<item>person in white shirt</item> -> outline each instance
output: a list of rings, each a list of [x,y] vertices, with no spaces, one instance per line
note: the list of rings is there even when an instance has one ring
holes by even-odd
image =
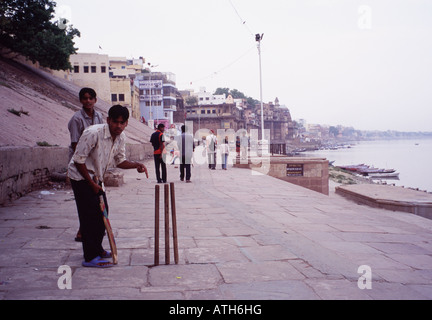
[[[147,167],[140,163],[128,161],[125,154],[125,143],[126,137],[123,132],[128,123],[129,113],[128,108],[116,105],[110,108],[106,124],[101,124],[88,127],[83,133],[79,140],[74,154],[69,164],[68,173],[75,198],[80,224],[84,257],[83,266],[103,268],[111,267],[112,263],[103,259],[110,257],[111,253],[103,249],[102,242],[105,231],[99,200],[99,195],[104,195],[103,184],[104,176],[108,168],[114,166],[124,169],[136,169],[140,173],[145,173],[148,179]]]
[[[208,161],[209,169],[215,170],[216,168],[216,164],[217,144],[217,138],[214,134],[214,130],[211,130],[211,132],[206,138],[206,148],[208,157]]]
[[[227,170],[228,155],[229,155],[230,150],[228,142],[228,137],[225,137],[224,141],[220,146],[221,155],[222,161],[222,168],[223,170]]]
[[[241,159],[247,159],[248,155],[248,151],[249,139],[246,134],[246,132],[243,132],[243,134],[241,138],[240,137],[241,155]]]
[[[192,134],[186,133],[186,126],[183,124],[181,128],[182,134],[176,137],[175,141],[176,140],[178,148],[180,155],[180,180],[183,181],[186,177],[186,182],[189,183],[191,182],[191,167],[194,149],[195,148]],[[186,170],[186,175],[185,173]]]
[[[69,147],[69,161],[70,161],[75,151],[78,142],[84,130],[89,126],[99,124],[103,124],[103,119],[102,114],[94,109],[95,105],[97,101],[97,96],[95,90],[91,88],[85,87],[80,90],[79,95],[79,100],[82,105],[82,109],[74,113],[74,114],[68,123],[68,129],[70,133],[71,143]],[[79,229],[74,240],[80,242],[82,241],[81,233]]]

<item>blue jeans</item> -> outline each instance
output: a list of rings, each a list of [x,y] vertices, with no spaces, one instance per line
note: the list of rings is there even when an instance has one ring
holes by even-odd
[[[227,169],[227,166],[228,154],[222,154],[222,169]]]

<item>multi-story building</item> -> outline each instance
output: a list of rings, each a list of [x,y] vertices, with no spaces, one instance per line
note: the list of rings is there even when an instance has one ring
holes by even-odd
[[[186,121],[193,121],[194,125],[194,135],[199,130],[212,130],[216,132],[219,129],[223,129],[238,133],[240,129],[245,129],[249,133],[253,130],[258,130],[258,137],[261,137],[261,108],[260,104],[255,106],[248,106],[244,100],[240,99],[233,99],[230,94],[226,99],[218,104],[203,104],[197,99],[195,104],[186,104],[183,108],[179,108],[176,117],[177,118],[184,114]],[[289,110],[286,106],[280,105],[278,99],[273,102],[263,104],[264,114],[264,129],[269,129],[270,133],[270,137],[271,151],[277,153],[285,153],[287,140],[293,139],[295,130],[293,122]],[[195,94],[190,91],[185,91],[182,97],[186,100]],[[208,95],[210,101],[217,100]]]
[[[168,125],[173,123],[173,114],[176,110],[177,102],[177,90],[175,82],[175,76],[173,73],[165,72],[146,72],[144,73],[136,74],[134,81],[134,88],[133,92],[135,96],[132,100],[139,101],[139,106],[140,120],[152,127],[154,125],[161,123]]]
[[[124,57],[110,57],[110,69],[109,74],[110,78],[111,100],[111,104],[120,104],[127,107],[130,111],[132,117],[139,119],[139,114],[138,117],[134,105],[133,94],[133,81],[137,73],[141,73],[144,62],[142,58],[130,60]]]
[[[211,93],[206,91],[205,87],[201,87],[199,92],[197,93],[192,93],[197,97],[198,101],[198,105],[217,105],[222,104],[226,102],[226,98],[225,94],[217,95],[215,95]]]
[[[111,101],[111,96],[109,72],[109,55],[89,53],[78,53],[70,56],[70,62],[73,70],[68,71],[58,71],[52,72],[57,76],[64,78],[72,82],[81,87],[92,87],[96,92],[98,98],[108,102]]]
[[[216,133],[218,129],[231,129],[235,131],[245,128],[246,124],[242,116],[242,110],[237,107],[234,103],[222,103],[224,104],[212,105],[213,104],[201,105],[185,106],[186,121],[194,121],[194,133],[199,130],[204,129],[212,130]]]

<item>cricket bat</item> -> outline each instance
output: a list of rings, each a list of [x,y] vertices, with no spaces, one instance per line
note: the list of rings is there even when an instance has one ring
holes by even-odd
[[[100,194],[99,197],[100,201],[100,205],[103,216],[103,220],[107,234],[112,254],[113,262],[115,266],[118,262],[117,248],[112,230],[108,216],[108,212],[105,203],[104,199],[103,194]]]

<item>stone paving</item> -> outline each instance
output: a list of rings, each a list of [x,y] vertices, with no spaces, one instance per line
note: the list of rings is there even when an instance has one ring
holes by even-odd
[[[173,165],[168,168],[168,182],[175,182],[179,252],[179,264],[164,265],[163,232],[163,188],[161,188],[161,233],[160,266],[154,266],[154,192],[155,181],[153,162],[148,162],[149,179],[133,170],[123,171],[125,183],[122,187],[109,187],[107,192],[110,209],[110,218],[119,251],[119,264],[109,269],[82,268],[82,247],[74,239],[78,226],[76,207],[71,189],[36,191],[0,209],[0,299],[108,299],[183,300],[278,300],[301,299],[321,300],[346,299],[432,299],[432,220],[407,213],[374,208],[356,204],[333,193],[328,196],[246,169],[230,167],[226,170],[209,170],[205,165],[192,167],[192,183],[179,182],[178,170]],[[58,268],[64,265],[72,272],[71,290],[63,280],[63,272]],[[109,249],[107,239],[103,244]]]

